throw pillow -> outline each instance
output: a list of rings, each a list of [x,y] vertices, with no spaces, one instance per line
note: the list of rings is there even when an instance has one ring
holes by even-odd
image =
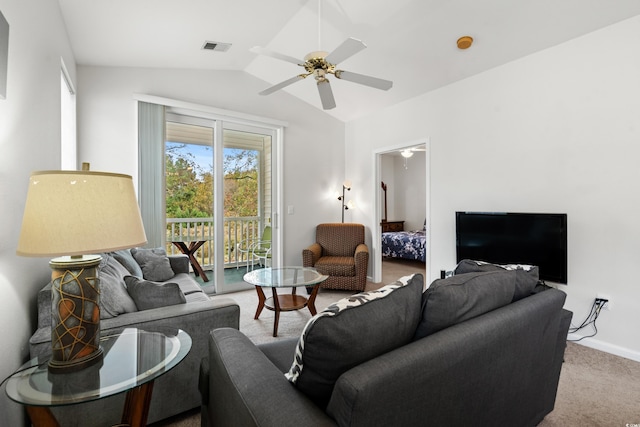
[[[170,279],[175,275],[171,267],[170,262],[165,250],[161,248],[148,249],[135,248],[131,249],[131,253],[136,261],[140,266],[142,270],[143,279],[154,281],[166,281]]]
[[[466,259],[459,262],[454,271],[454,274],[460,274],[474,272],[512,270],[516,270],[516,288],[513,299],[515,301],[531,295],[539,280],[539,270],[537,266],[517,264],[511,264],[505,265],[493,264],[481,261],[471,260]]]
[[[129,274],[128,272],[118,261],[108,254],[102,254],[102,259],[98,268],[98,275],[100,283],[100,318],[105,319],[112,318],[124,313],[137,311],[136,305],[130,296],[127,292],[124,277]]]
[[[298,343],[293,363],[285,377],[323,409],[327,406],[336,381],[346,371],[364,362],[403,345],[411,341],[420,317],[421,295],[423,288],[423,275],[418,274],[405,277],[376,291],[359,293],[334,303],[309,320],[303,331]]]
[[[128,270],[129,274],[138,277],[142,278],[143,274],[142,270],[139,265],[134,258],[132,254],[130,249],[125,249],[109,253],[114,258]]]
[[[145,310],[173,305],[186,303],[185,296],[177,283],[161,283],[140,279],[134,276],[125,276],[124,280],[127,286],[127,290],[133,299],[138,310]]]
[[[485,272],[460,274],[444,279],[435,280],[423,294],[422,311],[422,319],[416,330],[415,339],[420,339],[448,327],[506,305],[512,302],[515,289],[515,271],[502,270]]]

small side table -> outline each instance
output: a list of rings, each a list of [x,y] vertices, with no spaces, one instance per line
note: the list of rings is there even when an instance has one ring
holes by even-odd
[[[152,394],[154,380],[170,370],[181,362],[190,351],[192,342],[190,336],[184,331],[177,329],[168,329],[161,332],[151,332],[129,327],[120,333],[101,337],[100,344],[104,351],[102,362],[73,373],[49,373],[46,361],[42,361],[35,358],[23,365],[20,371],[11,376],[7,383],[6,392],[9,398],[25,406],[32,423],[36,427],[55,427],[60,426],[48,407],[76,404],[100,399],[127,391],[121,424],[138,427],[145,426]]]
[[[255,286],[258,297],[258,305],[254,320],[258,318],[264,307],[275,312],[273,336],[277,336],[280,311],[299,310],[307,306],[312,316],[316,314],[315,301],[319,285],[329,277],[320,273],[315,269],[307,267],[282,267],[280,268],[266,268],[254,270],[244,275],[244,281]],[[296,287],[314,287],[309,298],[296,294]],[[292,287],[292,294],[278,295],[275,289]],[[262,287],[272,288],[272,297],[267,299]]]

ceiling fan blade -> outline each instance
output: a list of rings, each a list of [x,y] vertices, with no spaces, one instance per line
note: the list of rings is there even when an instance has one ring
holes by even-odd
[[[329,81],[325,79],[317,81],[318,89],[322,104],[324,110],[334,109],[336,105],[332,90]]]
[[[325,61],[326,61],[332,64],[338,64],[364,49],[367,47],[363,42],[357,39],[353,38],[349,38],[346,40],[333,51],[325,57]]]
[[[345,71],[340,70],[336,70],[335,75],[337,78],[368,86],[379,89],[384,90],[389,90],[393,86],[393,82],[391,81],[356,73]]]
[[[269,56],[273,58],[285,61],[290,62],[297,65],[301,65],[305,63],[305,61],[283,54],[279,53],[263,47],[256,46],[250,49],[251,52],[264,55]]]
[[[259,95],[268,95],[274,92],[294,83],[305,78],[307,76],[303,74],[304,75],[298,75],[284,81],[268,88],[260,92],[259,91]]]

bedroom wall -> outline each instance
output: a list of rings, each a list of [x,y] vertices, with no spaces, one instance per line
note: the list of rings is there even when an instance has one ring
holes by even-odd
[[[614,305],[600,315],[597,337],[584,339],[581,343],[640,361],[640,336],[636,330],[640,308],[640,288],[635,271],[640,254],[640,228],[637,223],[640,175],[637,160],[640,156],[640,56],[635,54],[640,37],[640,17],[635,17],[413,99],[347,125],[346,150],[348,159],[359,153],[358,160],[347,164],[347,170],[361,186],[373,188],[373,151],[381,147],[430,137],[429,218],[431,263],[428,267],[429,281],[436,278],[440,269],[451,269],[455,264],[455,230],[454,211],[459,210],[562,212],[568,213],[568,256],[569,284],[558,287],[567,293],[566,308],[574,312],[574,324],[579,324],[587,315],[597,293],[607,293]],[[373,219],[366,209],[360,209],[356,220],[374,227]],[[364,208],[374,200],[372,192],[358,203]],[[392,123],[385,127],[376,126],[380,122]]]
[[[28,339],[35,329],[36,315],[36,292],[49,281],[51,273],[47,259],[18,257],[15,252],[17,246],[30,174],[35,170],[60,169],[60,116],[61,58],[63,58],[71,77],[75,82],[75,64],[57,2],[46,0],[23,1],[19,0],[0,0],[0,10],[10,25],[7,88],[6,99],[0,99],[0,208],[0,290],[0,334],[3,338],[0,353],[0,379],[4,379],[28,360]],[[7,398],[3,387],[0,393],[0,426],[19,426],[25,423],[23,408]]]
[[[259,96],[258,92],[264,88],[265,83],[246,73],[237,71],[210,71],[80,66],[78,70],[79,90],[78,101],[78,120],[79,162],[91,162],[91,170],[102,170],[130,174],[137,183],[137,123],[135,93],[152,95],[289,122],[284,132],[283,199],[284,211],[281,216],[283,227],[284,265],[300,265],[302,249],[315,241],[315,224],[325,222],[339,222],[341,217],[340,206],[333,196],[346,178],[344,174],[344,124],[284,92],[277,92],[267,97]],[[288,206],[294,206],[294,214],[286,214]],[[349,210],[345,215],[345,220],[352,214]]]
[[[395,167],[397,195],[397,203],[400,209],[397,218],[405,221],[404,226],[404,230],[422,230],[426,214],[425,210],[426,202],[426,177],[425,152],[415,152],[411,158],[407,159],[406,168],[403,156],[395,156]]]
[[[387,186],[387,221],[405,221],[405,230],[413,230],[422,229],[425,218],[426,188],[426,156],[424,152],[416,152],[407,162],[407,168],[405,168],[404,158],[397,153],[382,154],[380,174],[382,180]],[[381,192],[381,218],[384,218],[384,192]]]

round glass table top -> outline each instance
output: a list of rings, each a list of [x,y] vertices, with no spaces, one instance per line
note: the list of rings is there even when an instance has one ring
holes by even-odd
[[[256,286],[267,287],[277,287],[275,288],[286,287],[311,286],[322,282],[329,277],[320,273],[314,268],[306,267],[282,267],[280,268],[265,268],[254,270],[244,275],[243,280],[248,283]]]
[[[58,406],[90,401],[99,399],[126,391],[155,379],[172,369],[190,352],[192,342],[190,336],[180,329],[167,328],[160,331],[147,331],[135,328],[128,328],[119,333],[101,337],[100,344],[103,350],[103,361],[78,371],[70,373],[49,373],[47,361],[34,358],[21,367],[20,371],[11,376],[7,383],[6,392],[11,399],[19,403],[32,406]]]

